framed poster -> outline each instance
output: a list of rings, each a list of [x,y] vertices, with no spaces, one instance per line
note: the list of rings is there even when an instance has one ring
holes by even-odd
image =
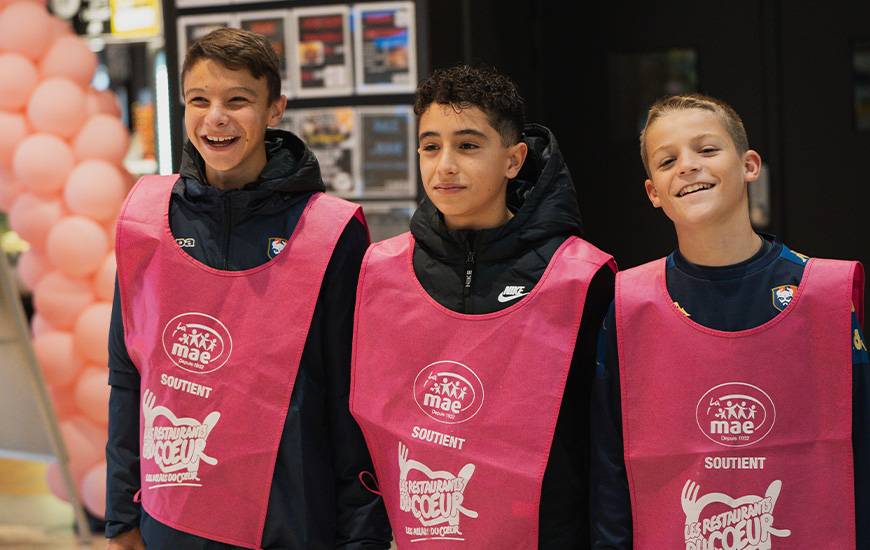
[[[417,82],[415,10],[412,2],[358,3],[354,8],[354,29],[356,91],[361,94],[393,93],[414,92]]]
[[[288,46],[292,43],[286,10],[277,10],[273,11],[254,11],[240,12],[238,16],[239,25],[242,29],[257,33],[264,36],[268,39],[279,59],[282,88],[282,93],[288,97],[292,97],[292,91],[289,78],[290,70]]]
[[[380,241],[408,231],[410,220],[417,206],[417,202],[411,201],[367,201],[361,203],[369,228],[372,242]]]
[[[341,197],[355,197],[359,195],[359,178],[355,175],[356,159],[358,152],[358,143],[356,127],[356,114],[352,107],[296,110],[289,116],[298,131],[297,135],[304,141],[317,157],[322,177],[327,191]]]
[[[386,106],[378,107],[358,108],[358,125],[360,142],[357,173],[359,174],[361,187],[360,192],[362,198],[388,197],[399,198],[417,198],[417,175],[413,112],[411,106]]]
[[[178,55],[178,70],[180,75],[188,48],[193,42],[217,28],[238,27],[238,23],[237,14],[231,13],[224,14],[206,14],[200,15],[180,16],[177,21]]]
[[[352,65],[352,51],[350,35],[349,8],[344,5],[293,9],[291,18],[295,39],[291,54],[292,80],[298,97],[314,97],[347,95],[353,92]]]

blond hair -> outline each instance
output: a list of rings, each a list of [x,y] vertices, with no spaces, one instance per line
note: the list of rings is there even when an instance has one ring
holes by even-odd
[[[650,172],[646,148],[646,133],[655,120],[669,113],[686,110],[695,109],[710,111],[718,117],[725,127],[739,155],[745,153],[749,148],[747,135],[742,120],[733,108],[724,101],[701,94],[694,93],[669,96],[658,100],[650,107],[645,124],[640,134],[640,151],[643,164],[648,176]]]

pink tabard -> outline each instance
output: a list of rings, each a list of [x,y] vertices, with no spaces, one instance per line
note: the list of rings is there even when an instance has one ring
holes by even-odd
[[[851,441],[852,414],[850,318],[853,289],[864,288],[860,263],[810,259],[791,304],[772,320],[756,328],[734,332],[713,331],[694,322],[677,309],[666,291],[664,258],[617,275],[616,311],[625,456],[633,515],[634,547],[638,549],[747,550],[779,548],[844,550],[855,548],[853,464]]]
[[[539,502],[543,477],[590,279],[611,257],[573,236],[558,249],[537,286],[514,305],[492,314],[468,315],[451,311],[431,300],[416,278],[412,268],[413,238],[407,233],[372,246],[364,261],[358,290],[350,409],[365,434],[398,548],[532,549],[537,547]]]
[[[298,368],[324,272],[343,228],[358,211],[357,206],[323,194],[313,194],[283,252],[259,267],[241,271],[221,271],[197,262],[178,246],[168,227],[169,198],[176,177],[144,177],[133,189],[119,219],[116,244],[120,290],[127,349],[141,376],[140,455],[142,504],[148,514],[170,527],[210,539],[249,548],[260,546],[278,446]]]

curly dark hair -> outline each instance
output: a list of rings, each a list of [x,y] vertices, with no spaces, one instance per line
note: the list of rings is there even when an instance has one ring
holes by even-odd
[[[490,67],[472,67],[465,64],[455,67],[437,70],[418,86],[415,95],[414,111],[418,118],[434,103],[453,106],[458,111],[466,108],[477,107],[485,113],[491,126],[499,133],[505,146],[516,144],[521,139],[523,126],[525,121],[524,102],[515,85],[507,76]]]

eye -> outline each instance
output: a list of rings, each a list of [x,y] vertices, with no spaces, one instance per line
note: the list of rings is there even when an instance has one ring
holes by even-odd
[[[205,98],[201,96],[194,96],[188,100],[188,103],[192,105],[199,106],[203,106],[208,104],[208,100]]]
[[[419,150],[423,152],[428,152],[437,151],[439,147],[438,146],[437,144],[433,143],[425,143],[427,144],[422,144],[419,146]]]
[[[230,99],[230,103],[237,104],[245,103],[249,102],[249,99],[243,96],[237,96]]]
[[[469,150],[478,149],[479,145],[475,143],[471,142],[463,142],[459,147],[460,149]]]
[[[666,168],[671,165],[674,161],[674,159],[670,157],[667,158],[663,159],[662,159],[659,164],[659,168]]]
[[[718,149],[720,148],[710,145],[709,146],[705,146],[701,149],[701,153],[714,153],[720,150]]]

